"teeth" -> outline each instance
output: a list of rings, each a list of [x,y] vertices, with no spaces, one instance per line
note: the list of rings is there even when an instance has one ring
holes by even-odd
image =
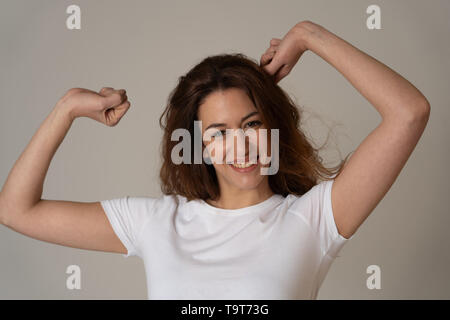
[[[251,166],[255,164],[253,163],[242,163],[244,164],[233,163],[232,165],[238,168],[246,168]]]

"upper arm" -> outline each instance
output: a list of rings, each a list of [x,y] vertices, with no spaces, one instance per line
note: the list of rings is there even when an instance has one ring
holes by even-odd
[[[416,145],[427,123],[429,111],[420,116],[412,116],[406,120],[385,119],[365,138],[352,155],[341,172],[335,179],[332,190],[332,205],[336,224],[340,233],[345,237],[349,237],[355,233],[358,228],[374,209],[391,187]]]
[[[127,251],[125,247],[115,233],[100,203],[101,202],[78,202],[54,200],[48,200],[42,199],[26,213],[17,214],[6,222],[7,226],[12,229],[27,236],[40,240],[65,246],[83,249],[121,253],[126,253]]]

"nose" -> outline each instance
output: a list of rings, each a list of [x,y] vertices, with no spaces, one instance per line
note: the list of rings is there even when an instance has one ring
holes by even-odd
[[[236,132],[235,136],[236,140],[235,143],[236,149],[235,147],[236,153],[235,158],[236,158],[238,162],[245,162],[246,158],[247,148],[247,143],[248,139],[246,139],[245,133],[240,129],[239,129],[234,132]]]
[[[236,129],[233,138],[234,136],[233,143],[227,143],[226,150],[227,162],[240,163],[245,163],[251,161],[256,163],[258,150],[257,147],[257,141],[246,135],[242,129]]]

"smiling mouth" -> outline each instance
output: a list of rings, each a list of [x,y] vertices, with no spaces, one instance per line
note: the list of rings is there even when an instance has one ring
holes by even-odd
[[[252,166],[256,166],[258,162],[259,156],[258,154],[256,161],[256,163],[251,162],[239,163],[228,163],[229,165],[240,169],[252,167]],[[249,161],[249,158],[247,157],[246,156],[245,161]]]
[[[237,168],[247,168],[253,165],[257,165],[254,163],[249,163],[237,164],[234,163],[232,164],[231,165]]]

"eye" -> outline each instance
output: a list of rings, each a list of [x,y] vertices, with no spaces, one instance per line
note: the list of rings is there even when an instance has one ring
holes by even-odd
[[[262,124],[262,122],[258,120],[254,120],[249,122],[246,124],[246,127],[253,127],[258,126]]]

